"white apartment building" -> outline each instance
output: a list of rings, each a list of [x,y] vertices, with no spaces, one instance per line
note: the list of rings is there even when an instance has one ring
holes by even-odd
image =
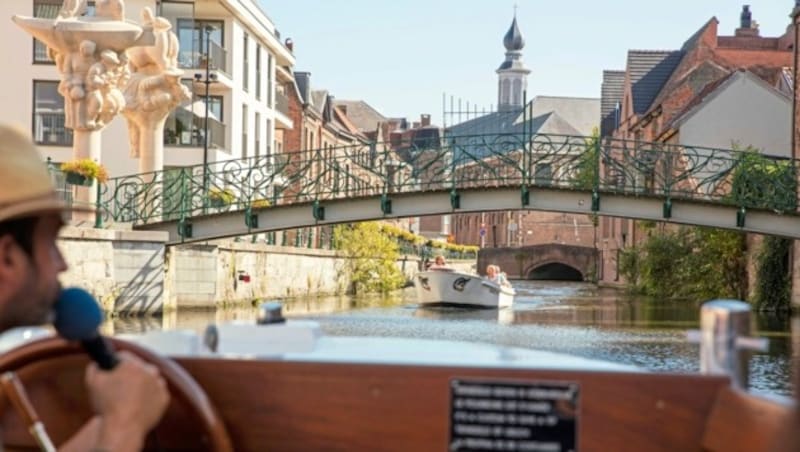
[[[291,79],[290,71],[295,61],[292,52],[282,41],[272,21],[259,7],[256,0],[125,0],[125,17],[139,24],[143,8],[148,7],[171,22],[180,43],[179,65],[185,72],[184,81],[194,94],[192,100],[172,112],[165,126],[165,169],[200,164],[204,161],[205,110],[206,86],[209,94],[208,137],[208,162],[267,155],[275,151],[276,129],[290,129],[293,125],[288,114],[288,103],[285,97],[276,95],[276,86]],[[44,47],[10,21],[13,15],[56,17],[63,0],[3,0],[0,4],[0,17],[6,18],[5,37],[0,44],[0,58],[12,66],[0,87],[0,98],[5,105],[0,110],[0,122],[21,124],[30,129],[44,157],[60,163],[71,158],[72,132],[64,127],[64,100],[57,91],[59,76]],[[138,161],[130,156],[126,120],[120,115],[105,128],[102,135],[102,162],[107,168],[111,178],[138,173]],[[206,61],[210,61],[208,72],[216,76],[210,84],[206,84]],[[92,15],[94,2],[90,2],[88,15]]]

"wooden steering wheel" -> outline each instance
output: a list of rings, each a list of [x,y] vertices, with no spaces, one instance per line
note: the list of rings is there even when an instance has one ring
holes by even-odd
[[[78,345],[67,342],[57,337],[49,337],[27,343],[0,356],[0,373],[13,370],[22,381],[28,395],[53,441],[57,445],[63,443],[82,427],[93,415],[84,381],[85,369],[89,359]],[[167,383],[171,397],[170,405],[160,423],[147,438],[145,450],[208,450],[218,452],[232,452],[234,448],[226,427],[216,408],[192,376],[172,360],[158,355],[134,343],[109,338],[116,350],[126,350],[155,366]],[[0,396],[0,425],[4,447],[8,450],[36,448],[36,444],[22,420],[5,397]]]

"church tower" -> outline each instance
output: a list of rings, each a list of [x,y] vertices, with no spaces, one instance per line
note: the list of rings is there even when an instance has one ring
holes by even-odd
[[[497,70],[498,78],[498,107],[499,111],[518,109],[523,108],[523,94],[527,87],[527,76],[531,71],[527,69],[522,61],[522,51],[525,43],[522,35],[518,27],[515,13],[513,21],[508,31],[504,36],[503,43],[506,50],[506,59]]]

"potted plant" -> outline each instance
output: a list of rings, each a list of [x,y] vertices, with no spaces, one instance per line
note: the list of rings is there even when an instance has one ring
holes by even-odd
[[[60,164],[60,170],[65,174],[67,183],[74,185],[91,186],[95,179],[100,183],[105,183],[108,179],[108,175],[104,166],[88,158],[83,158],[70,161]]]
[[[209,204],[213,207],[224,207],[230,205],[235,199],[235,194],[233,190],[229,188],[221,189],[216,187],[212,187],[209,189],[208,196]]]

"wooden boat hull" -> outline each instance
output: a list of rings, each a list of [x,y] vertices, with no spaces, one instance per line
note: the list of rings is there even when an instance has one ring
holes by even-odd
[[[783,429],[792,418],[793,407],[768,401],[731,389],[727,377],[630,372],[431,365],[336,362],[314,362],[295,360],[252,360],[188,357],[175,360],[197,380],[221,415],[237,451],[300,451],[317,450],[380,451],[447,450],[451,444],[452,390],[453,381],[536,382],[568,382],[580,389],[575,413],[577,450],[585,451],[695,451],[768,450],[784,441],[787,434]],[[70,351],[48,361],[28,364],[17,370],[55,443],[65,440],[91,413],[82,381],[86,359],[75,346]],[[174,404],[151,437],[152,450],[207,450],[192,418],[181,406]],[[3,401],[1,424],[5,450],[35,450],[36,445],[13,410]]]
[[[418,273],[414,280],[419,304],[424,305],[430,305],[437,306],[446,305],[482,308],[503,308],[510,307],[513,303],[515,292],[512,288],[503,287],[487,280],[477,275],[449,271],[433,270]]]

